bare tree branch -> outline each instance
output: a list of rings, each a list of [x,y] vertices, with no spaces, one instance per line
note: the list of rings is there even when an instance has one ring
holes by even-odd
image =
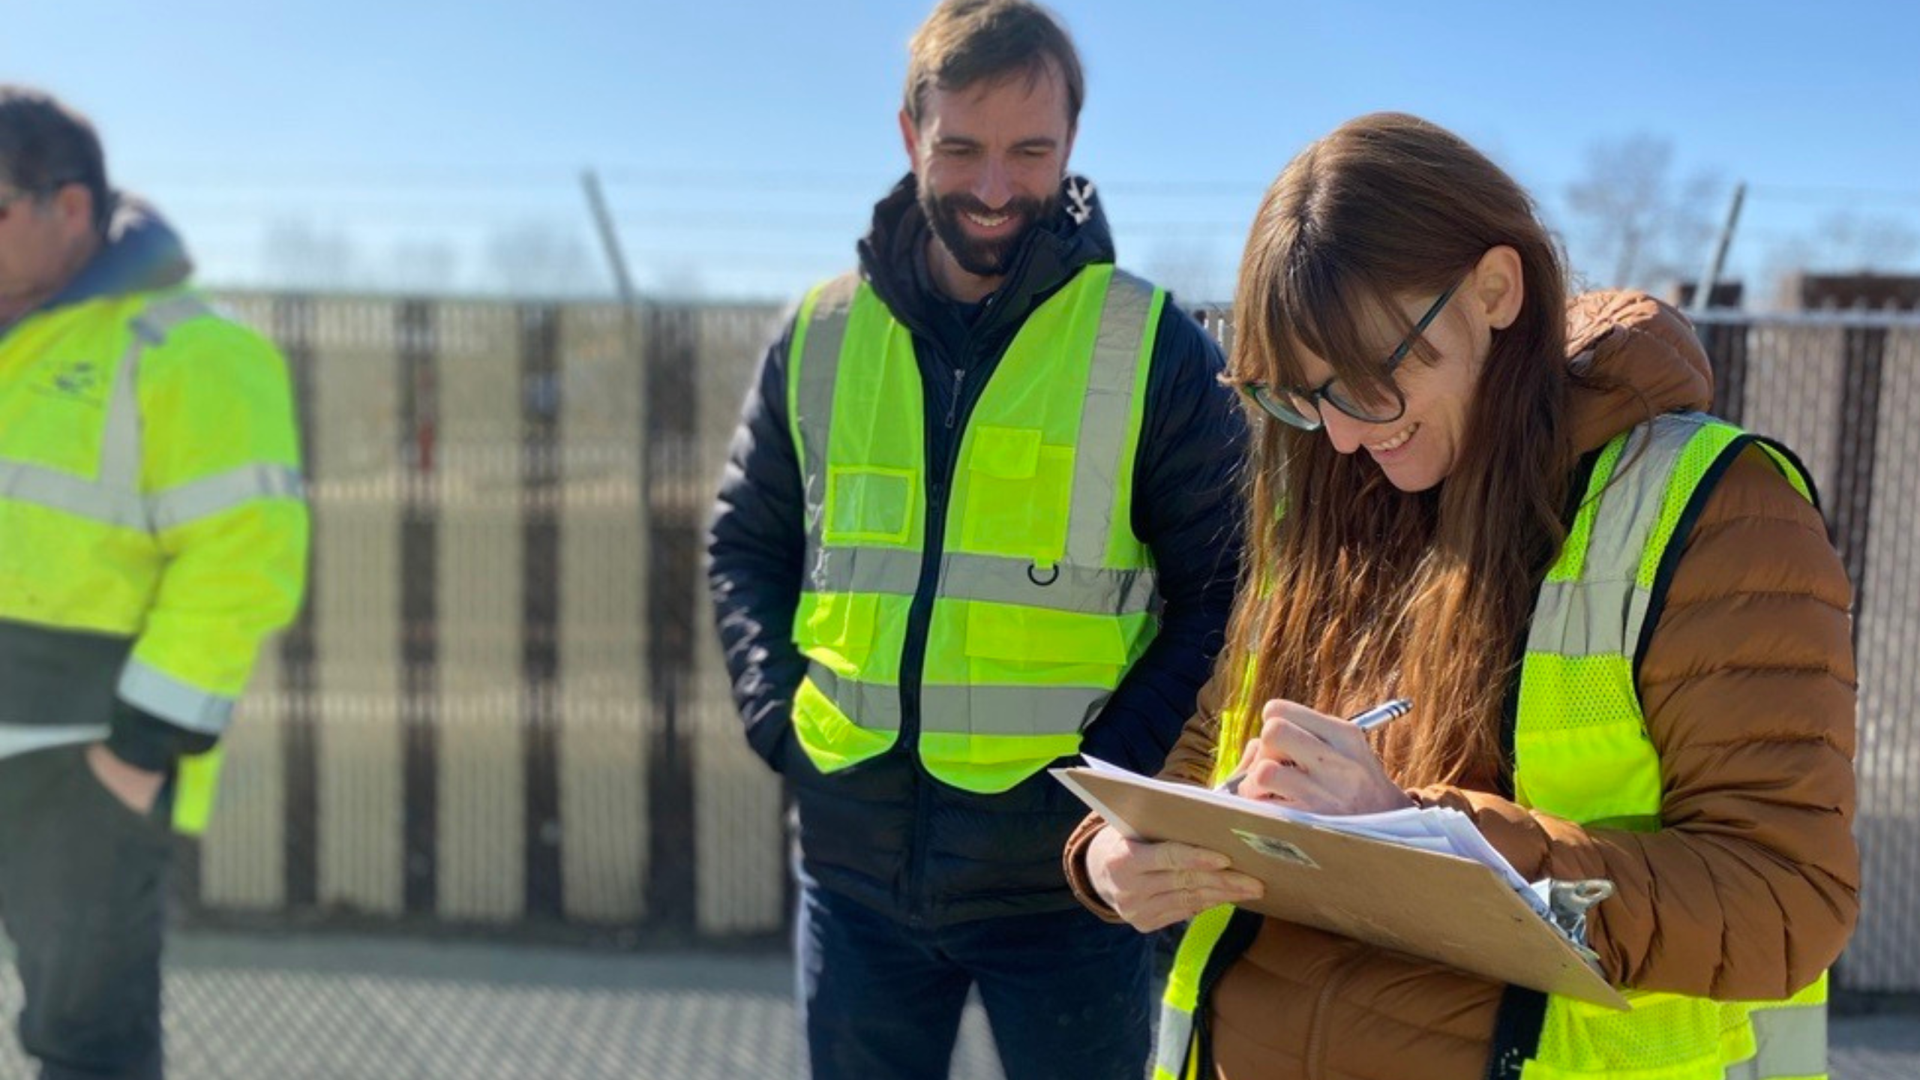
[[[1588,149],[1586,177],[1567,186],[1567,205],[1589,241],[1589,248],[1602,263],[1612,262],[1610,285],[1646,287],[1691,274],[1713,236],[1712,210],[1725,185],[1715,174],[1703,171],[1681,180],[1674,177],[1674,150],[1669,140],[1640,132],[1619,140],[1598,142]]]

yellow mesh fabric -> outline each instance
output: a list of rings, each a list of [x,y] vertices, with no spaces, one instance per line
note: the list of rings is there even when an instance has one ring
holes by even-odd
[[[1721,1035],[1721,1061],[1726,1062],[1741,1061],[1752,1057],[1756,1050],[1755,1034],[1750,1020],[1751,1006],[1745,1002],[1720,1002]]]
[[[1527,660],[1529,678],[1522,682],[1520,703],[1525,728],[1519,735],[1621,726],[1644,734],[1644,721],[1640,712],[1629,659],[1618,655],[1566,657],[1542,653],[1528,653]],[[1536,715],[1526,715],[1529,706],[1536,710]]]
[[[1720,1080],[1725,1070],[1719,1054],[1723,1039],[1721,1008],[1717,1002],[1668,994],[1628,994],[1633,1010],[1625,1013],[1552,996],[1537,1059],[1526,1065],[1522,1080],[1598,1080]],[[1693,1048],[1692,1055],[1675,1061],[1675,1047]]]
[[[1196,915],[1182,936],[1163,996],[1156,1040],[1154,1080],[1184,1080],[1197,1074],[1197,1042],[1192,1037],[1198,1008],[1200,983],[1210,955],[1230,923],[1235,908],[1231,905],[1220,905]]]
[[[1739,430],[1723,424],[1711,424],[1704,427],[1693,439],[1676,464],[1662,503],[1660,518],[1640,565],[1636,582],[1643,588],[1651,588],[1661,560],[1679,522],[1704,476],[1718,461],[1723,450],[1742,434]]]

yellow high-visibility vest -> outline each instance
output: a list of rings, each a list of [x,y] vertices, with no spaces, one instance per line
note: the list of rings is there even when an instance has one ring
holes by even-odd
[[[1570,534],[1543,583],[1530,625],[1522,669],[1515,733],[1515,798],[1522,805],[1596,828],[1651,830],[1660,828],[1661,765],[1646,728],[1635,681],[1636,662],[1668,561],[1678,558],[1688,524],[1725,468],[1750,444],[1763,448],[1802,495],[1813,501],[1812,479],[1786,449],[1702,414],[1669,414],[1614,438],[1600,453]],[[1670,993],[1625,990],[1632,1011],[1625,1013],[1549,994],[1537,1054],[1522,1065],[1522,1080],[1826,1080],[1826,973],[1785,1001],[1722,1002]],[[1162,1007],[1155,1080],[1199,1077],[1195,1018],[1203,1006],[1194,990],[1232,909],[1220,907],[1197,918],[1183,940]],[[1216,768],[1232,768],[1239,749],[1220,746]]]
[[[115,697],[180,727],[217,736],[225,730],[265,637],[292,620],[304,588],[308,530],[291,393],[284,361],[266,339],[215,314],[195,292],[178,289],[85,300],[28,316],[0,337],[0,671],[0,755],[103,737]],[[218,751],[181,760],[174,793],[174,826],[197,833],[211,811]]]
[[[1155,575],[1150,553],[1131,528],[1133,472],[1154,337],[1165,293],[1106,264],[1088,266],[1029,315],[1000,359],[964,427],[952,465],[925,461],[924,397],[911,334],[856,275],[834,279],[811,292],[798,315],[789,360],[787,405],[806,495],[806,570],[792,636],[811,663],[792,705],[797,739],[815,766],[828,774],[881,754],[896,743],[902,726],[901,677],[917,594],[930,584],[933,600],[925,621],[917,750],[927,772],[949,785],[980,793],[1004,792],[1079,747],[1081,734],[1155,635]],[[929,504],[944,515],[937,537],[929,537]]]

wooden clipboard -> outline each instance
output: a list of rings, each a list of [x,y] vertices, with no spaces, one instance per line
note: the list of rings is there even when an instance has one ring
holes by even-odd
[[[1587,962],[1561,932],[1538,914],[1495,870],[1472,860],[1344,833],[1195,798],[1131,775],[1074,767],[1051,772],[1121,832],[1133,838],[1187,843],[1227,855],[1234,868],[1264,882],[1263,898],[1240,905],[1263,914],[1354,938],[1504,982],[1627,1011],[1629,1003]]]

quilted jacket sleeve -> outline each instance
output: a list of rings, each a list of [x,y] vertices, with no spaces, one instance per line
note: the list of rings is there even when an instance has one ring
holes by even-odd
[[[1618,894],[1595,909],[1590,938],[1610,979],[1619,985],[1733,1000],[1787,997],[1831,966],[1851,932],[1858,911],[1859,861],[1853,836],[1856,676],[1851,637],[1849,582],[1816,510],[1799,497],[1759,451],[1750,448],[1723,477],[1691,533],[1640,671],[1641,697],[1663,772],[1662,829],[1651,834],[1587,829],[1481,792],[1436,787],[1416,794],[1424,801],[1464,809],[1524,876],[1613,879]]]
[[[715,621],[748,743],[761,758],[777,769],[784,758],[783,743],[791,737],[790,703],[808,663],[791,638],[792,621],[802,586],[805,539],[804,491],[785,406],[786,363],[794,328],[791,318],[766,353],[746,393],[707,533],[707,574]]]

